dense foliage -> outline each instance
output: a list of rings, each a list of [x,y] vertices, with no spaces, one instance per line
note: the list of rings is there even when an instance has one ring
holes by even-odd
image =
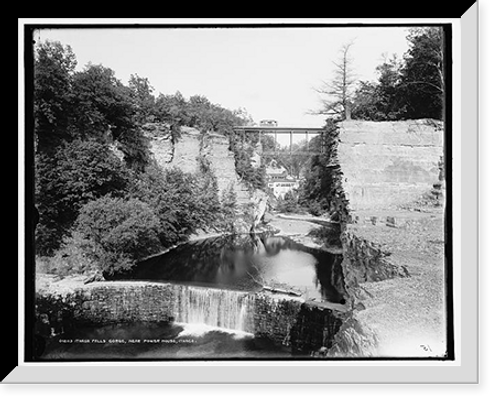
[[[87,65],[82,71],[75,71],[76,58],[71,49],[56,42],[47,41],[36,48],[34,72],[35,172],[35,203],[40,217],[35,236],[36,254],[64,258],[63,251],[82,256],[82,263],[91,260],[106,272],[113,273],[128,270],[138,260],[186,239],[198,229],[224,229],[228,227],[224,214],[231,218],[235,211],[235,194],[228,191],[219,202],[217,182],[209,165],[200,162],[201,172],[194,176],[175,170],[162,170],[150,159],[148,143],[141,129],[142,125],[149,122],[161,122],[169,125],[174,135],[181,136],[180,125],[187,125],[199,128],[203,132],[216,131],[231,138],[233,125],[243,125],[249,120],[244,111],[232,112],[210,102],[204,96],[194,96],[187,100],[180,94],[154,96],[152,87],[147,79],[132,74],[127,87],[119,81],[112,70],[101,65]],[[233,139],[232,144],[238,151],[242,170],[247,164],[247,156],[242,144]],[[96,268],[87,263],[85,268]]]
[[[217,195],[217,188],[211,183],[212,179],[207,176],[195,176],[191,174],[184,173],[179,170],[164,170],[153,165],[138,177],[138,181],[131,191],[130,195],[150,205],[159,219],[161,224],[160,240],[163,246],[167,247],[184,240],[198,229],[207,229],[217,224],[221,210]]]
[[[64,47],[59,43],[51,43],[38,47],[37,52],[34,73],[34,108],[36,139],[39,150],[48,152],[65,140],[70,140],[69,123],[72,114],[71,99],[71,77],[76,66],[76,59],[70,47]]]
[[[301,211],[301,207],[299,205],[298,200],[298,196],[296,192],[291,190],[285,194],[283,198],[278,198],[277,204],[276,206],[276,210],[283,213],[296,213]]]
[[[116,156],[112,154],[107,146],[93,140],[76,140],[54,150],[52,154],[41,153],[37,155],[35,169],[36,173],[35,194],[36,204],[39,212],[40,220],[36,230],[36,246],[39,253],[48,254],[58,247],[63,237],[68,235],[71,227],[83,205],[105,195],[122,196],[128,185],[130,173],[124,165]]]
[[[335,191],[332,176],[332,152],[338,136],[338,129],[336,123],[333,119],[328,119],[325,127],[325,131],[311,140],[310,145],[310,150],[317,153],[313,154],[305,168],[304,175],[299,192],[299,203],[306,208],[314,215],[318,215],[331,212],[332,208],[333,195]]]
[[[222,223],[222,230],[232,233],[235,231],[235,225],[237,217],[236,215],[237,211],[237,196],[234,190],[233,185],[231,187],[223,191],[221,201],[221,216],[223,220]]]
[[[76,231],[89,241],[88,254],[91,254],[105,274],[113,274],[130,270],[137,260],[159,251],[162,245],[160,240],[161,226],[160,220],[155,214],[154,210],[147,204],[133,198],[128,199],[116,198],[106,196],[90,202],[83,207],[76,223]]]
[[[234,131],[233,127],[252,124],[253,120],[244,109],[232,111],[211,102],[205,96],[195,95],[187,99],[179,92],[172,95],[166,95],[161,93],[155,98],[152,93],[152,88],[147,80],[134,76],[131,81],[138,90],[134,90],[135,99],[140,111],[147,111],[148,113],[141,113],[141,122],[165,122],[170,123],[175,142],[181,135],[180,129],[182,125],[198,128],[203,133],[216,132],[229,138],[230,144],[230,150],[234,153],[237,173],[243,181],[253,188],[264,189],[265,185],[265,170],[264,165],[255,168],[251,160],[257,146],[257,137],[244,138],[241,134]]]
[[[428,118],[443,119],[444,79],[443,34],[441,27],[420,27],[411,29],[407,38],[410,48],[401,61],[394,56],[386,60],[377,67],[378,77],[378,82],[360,82],[358,87],[352,99],[352,118],[377,121],[407,119]]]
[[[199,164],[201,171],[195,176],[176,171],[167,171],[156,167],[150,156],[148,142],[140,128],[146,123],[161,123],[169,126],[175,142],[182,135],[181,126],[196,127],[204,134],[213,130],[229,138],[230,150],[234,153],[237,173],[250,187],[266,189],[265,165],[270,161],[265,155],[257,165],[253,156],[259,146],[266,152],[279,148],[271,137],[258,137],[257,133],[237,134],[233,127],[254,123],[245,110],[230,111],[200,95],[185,98],[181,93],[153,95],[154,89],[147,79],[133,74],[126,86],[117,79],[113,70],[103,66],[90,64],[78,72],[76,57],[70,47],[48,41],[36,47],[34,71],[35,189],[35,203],[40,217],[35,236],[36,252],[41,255],[53,255],[59,248],[79,250],[111,273],[128,270],[139,259],[186,239],[198,229],[230,230],[236,219],[236,196],[233,190],[226,190],[219,201],[217,182],[208,163],[201,158]],[[442,118],[444,86],[443,34],[441,29],[434,27],[411,28],[408,38],[410,47],[403,59],[387,58],[377,69],[379,79],[375,82],[360,82],[353,93],[346,47],[338,75],[329,91],[331,95],[341,99],[342,111],[350,110],[352,118],[371,120],[393,120],[415,118]],[[278,163],[286,168],[291,175],[304,177],[298,193],[291,193],[280,202],[282,210],[289,212],[303,208],[314,214],[328,213],[334,221],[341,221],[345,209],[333,152],[339,130],[330,118],[322,135],[312,138],[307,148],[318,153],[310,157],[297,153],[277,155]],[[304,151],[305,144],[293,146],[295,152]]]

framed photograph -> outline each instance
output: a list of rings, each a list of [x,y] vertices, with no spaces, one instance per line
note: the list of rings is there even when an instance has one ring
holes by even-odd
[[[13,383],[478,383],[477,133],[477,78],[478,4],[474,3],[451,18],[353,19],[56,19],[23,19],[19,20],[20,156],[20,190],[24,204],[19,214],[19,318],[16,356],[3,381]]]

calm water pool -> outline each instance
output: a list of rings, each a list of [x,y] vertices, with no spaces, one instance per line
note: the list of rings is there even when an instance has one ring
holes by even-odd
[[[315,299],[338,303],[344,303],[345,290],[342,269],[342,255],[310,248],[286,238],[262,234],[260,235],[236,235],[213,238],[183,244],[167,253],[140,262],[130,274],[114,277],[116,279],[164,281],[211,287],[236,289],[250,291],[258,290],[264,285],[287,288],[300,292],[305,299]]]

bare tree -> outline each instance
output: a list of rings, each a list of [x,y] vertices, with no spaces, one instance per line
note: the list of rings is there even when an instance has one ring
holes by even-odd
[[[354,83],[356,82],[353,66],[353,61],[349,54],[354,41],[342,45],[339,51],[340,56],[337,62],[333,62],[335,67],[333,79],[327,82],[325,80],[322,87],[315,90],[320,93],[329,96],[322,100],[322,109],[317,113],[338,116],[342,119],[350,119],[350,114]]]

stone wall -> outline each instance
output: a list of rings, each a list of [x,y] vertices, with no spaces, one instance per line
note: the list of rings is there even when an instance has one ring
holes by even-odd
[[[88,284],[62,292],[50,291],[38,291],[36,298],[36,314],[37,318],[36,333],[45,338],[63,333],[73,327],[82,324],[105,324],[135,322],[184,321],[176,318],[179,313],[180,298],[186,294],[182,290],[192,288],[189,286],[150,282],[112,282],[108,281]],[[335,334],[346,317],[346,313],[295,297],[282,294],[273,294],[266,292],[251,293],[230,291],[231,298],[236,294],[242,298],[251,297],[251,321],[244,323],[257,338],[267,339],[275,344],[290,347],[292,352],[308,355],[324,347],[331,346]],[[221,310],[211,303],[211,310],[216,312]],[[220,292],[225,290],[202,288],[206,290],[216,290]]]
[[[103,324],[139,321],[150,321],[154,322],[169,321],[172,315],[170,308],[173,301],[174,291],[171,285],[165,284],[145,282],[95,282],[81,287],[59,291],[56,286],[51,290],[45,290],[37,291],[36,298],[36,309],[37,319],[42,323],[38,326],[44,329],[36,331],[46,336],[46,327],[50,325],[51,334],[59,334],[77,324]]]
[[[439,179],[439,163],[443,153],[443,130],[441,121],[423,119],[406,121],[388,122],[346,121],[340,122],[340,142],[338,146],[338,154],[339,164],[343,173],[343,187],[352,211],[396,208],[402,205],[418,200],[424,193],[428,192]]]
[[[289,346],[291,343],[291,331],[294,326],[304,300],[299,298],[291,297],[275,296],[268,294],[258,294],[255,304],[255,336],[267,338],[279,345]]]

